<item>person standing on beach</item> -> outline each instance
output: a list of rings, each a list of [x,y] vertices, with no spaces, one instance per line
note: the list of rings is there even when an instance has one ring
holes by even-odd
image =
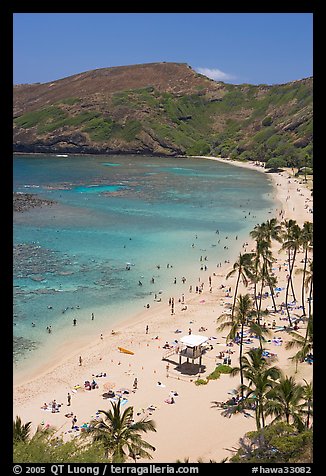
[[[68,391],[67,400],[67,406],[70,406],[71,404],[71,396],[69,392]]]
[[[73,319],[73,326],[76,326],[77,320],[75,319]]]
[[[91,315],[91,319],[93,322],[94,318],[94,313],[92,313]]]
[[[72,419],[72,430],[74,428],[77,422],[77,417],[74,415]]]
[[[79,356],[79,366],[82,366],[82,358],[83,357]]]

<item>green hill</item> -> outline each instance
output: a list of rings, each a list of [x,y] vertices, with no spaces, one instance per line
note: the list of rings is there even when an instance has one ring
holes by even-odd
[[[151,63],[138,65],[98,69],[58,80],[51,83],[14,86],[14,152],[89,153],[131,153],[169,155],[217,155],[247,159],[267,160],[272,157],[282,157],[288,161],[308,159],[308,165],[311,165],[312,149],[312,98],[313,78],[308,78],[281,85],[233,85],[211,80],[182,63]]]

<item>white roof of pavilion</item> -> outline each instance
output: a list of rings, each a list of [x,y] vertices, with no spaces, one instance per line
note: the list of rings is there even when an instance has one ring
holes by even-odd
[[[200,335],[196,335],[190,334],[192,335],[187,335],[181,338],[180,340],[181,342],[189,347],[193,347],[198,346],[202,344],[208,340],[209,338],[205,336]]]

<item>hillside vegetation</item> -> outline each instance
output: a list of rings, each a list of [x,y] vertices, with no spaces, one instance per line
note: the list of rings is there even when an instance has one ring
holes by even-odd
[[[275,157],[285,159],[289,165],[294,161],[312,165],[312,124],[313,116],[312,97],[313,79],[308,78],[281,85],[234,85],[217,82],[197,73],[186,64],[178,63],[153,63],[148,64],[98,69],[48,83],[14,86],[14,152],[117,153],[132,153],[170,155],[212,155],[265,161]]]

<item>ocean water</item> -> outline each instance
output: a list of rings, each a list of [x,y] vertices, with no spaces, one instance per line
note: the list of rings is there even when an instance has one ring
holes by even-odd
[[[243,242],[256,224],[266,220],[274,205],[272,181],[263,173],[205,159],[128,156],[72,156],[65,158],[48,155],[26,156],[14,156],[14,192],[35,193],[42,198],[53,200],[56,204],[34,208],[28,211],[14,213],[14,320],[14,366],[18,369],[36,359],[47,359],[58,345],[86,335],[89,339],[115,326],[123,319],[129,318],[141,311],[147,303],[155,307],[155,296],[167,302],[170,296],[179,296],[197,284],[199,277],[203,280],[218,269],[217,265],[236,258]],[[78,325],[72,326],[75,318]],[[206,264],[207,270],[200,268]]]

